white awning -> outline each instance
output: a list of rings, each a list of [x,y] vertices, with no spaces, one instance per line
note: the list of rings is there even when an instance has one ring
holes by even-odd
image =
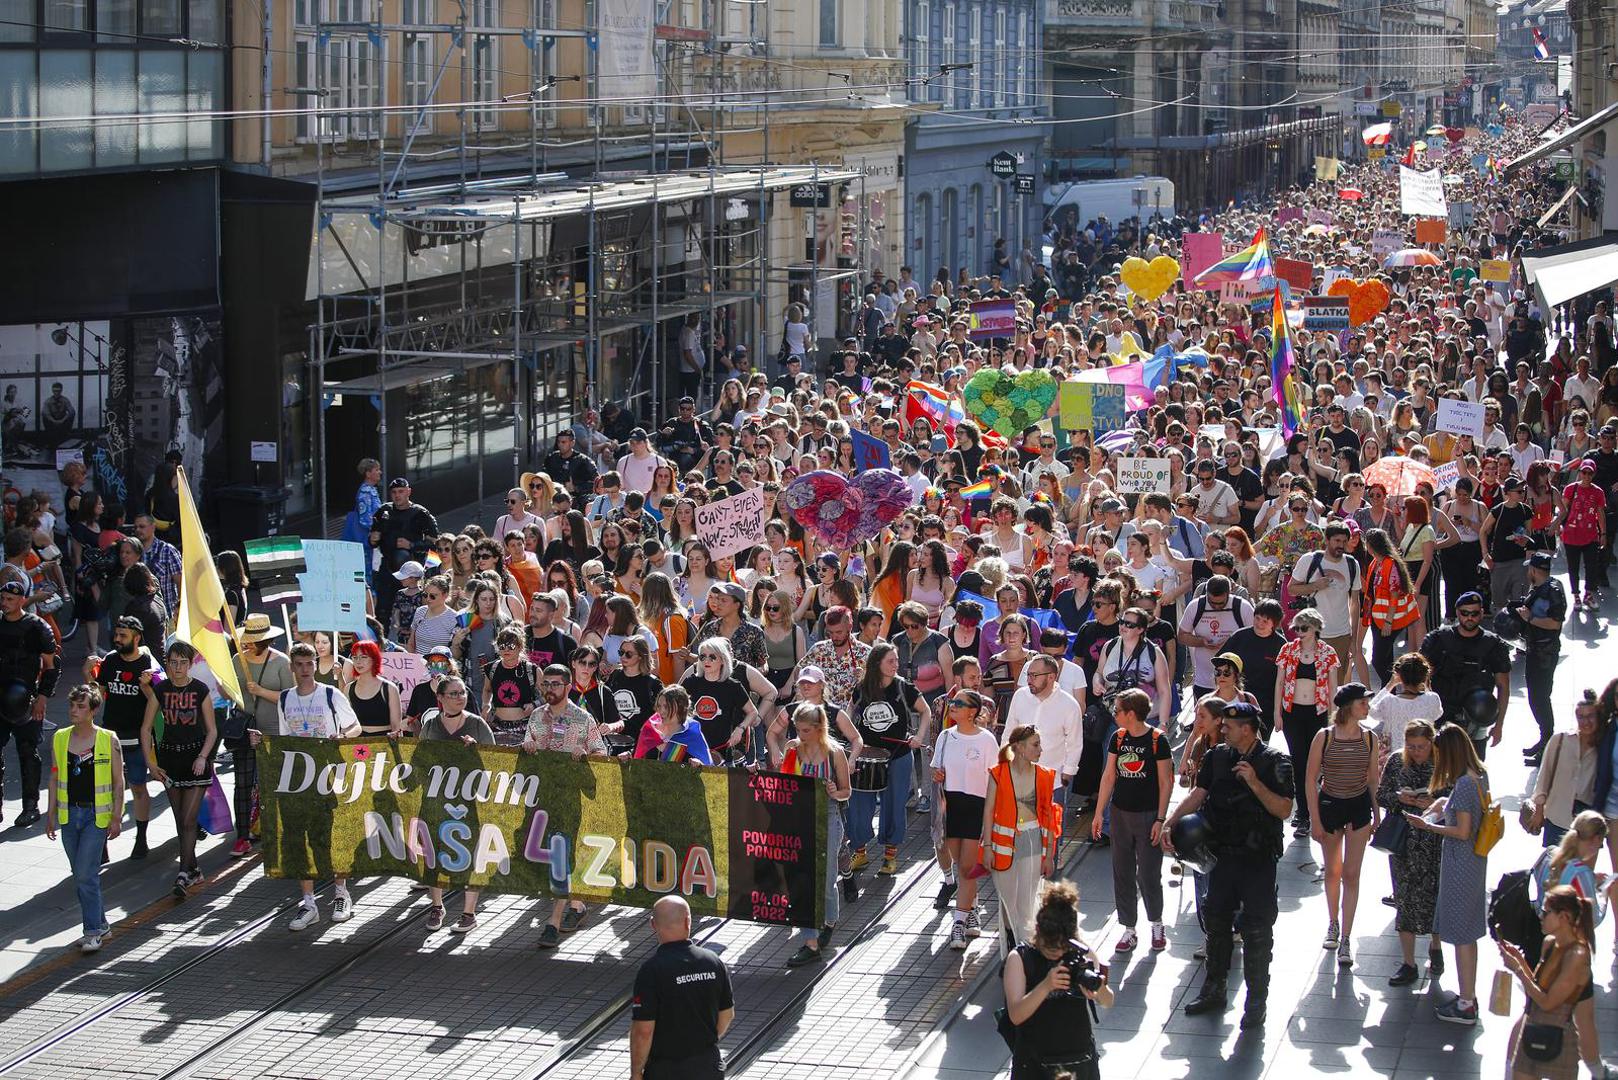
[[[1508,176],[1517,169],[1542,159],[1554,152],[1569,146],[1618,119],[1618,101],[1576,124],[1569,127],[1560,134],[1542,142],[1531,150],[1508,162],[1503,169],[1503,174]]]
[[[1522,257],[1522,262],[1527,280],[1535,289],[1541,306],[1547,310],[1582,295],[1618,282],[1618,240],[1599,238],[1542,250]]]

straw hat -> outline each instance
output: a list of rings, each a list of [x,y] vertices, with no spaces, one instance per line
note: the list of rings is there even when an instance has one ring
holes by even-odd
[[[248,615],[238,637],[242,643],[253,643],[273,639],[283,634],[282,628],[273,624],[267,614],[257,613]]]

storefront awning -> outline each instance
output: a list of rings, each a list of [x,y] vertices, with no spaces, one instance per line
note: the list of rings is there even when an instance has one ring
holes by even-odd
[[[1570,184],[1568,188],[1552,207],[1546,211],[1536,223],[1536,228],[1545,228],[1556,215],[1561,212],[1578,192],[1577,184]]]
[[[1547,310],[1582,295],[1618,282],[1618,239],[1597,238],[1566,245],[1542,249],[1521,258],[1527,280],[1535,289],[1541,306]]]
[[[1552,153],[1572,145],[1618,119],[1618,101],[1571,126],[1560,134],[1544,141],[1534,148],[1504,165],[1503,173],[1508,176],[1518,169],[1543,159]]]

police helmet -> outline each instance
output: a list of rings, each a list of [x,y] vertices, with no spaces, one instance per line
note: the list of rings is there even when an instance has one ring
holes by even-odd
[[[9,680],[0,685],[0,718],[9,722],[25,721],[29,719],[28,712],[32,701],[33,691],[27,684],[19,680]]]
[[[1170,834],[1176,858],[1196,872],[1205,874],[1209,872],[1216,861],[1210,846],[1212,832],[1206,820],[1199,813],[1189,813],[1174,822]]]
[[[1495,693],[1492,689],[1479,687],[1466,693],[1461,700],[1459,711],[1469,725],[1474,728],[1492,726],[1497,714],[1497,705]]]

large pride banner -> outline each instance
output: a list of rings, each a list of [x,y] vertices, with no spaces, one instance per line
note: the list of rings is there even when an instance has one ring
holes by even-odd
[[[328,740],[266,735],[258,750],[266,874],[283,878],[405,876],[428,884],[643,907],[672,892],[685,896],[694,913],[777,925],[818,926],[823,922],[827,797],[823,782],[814,778],[660,762],[575,760],[569,755],[440,741],[368,739]]]

